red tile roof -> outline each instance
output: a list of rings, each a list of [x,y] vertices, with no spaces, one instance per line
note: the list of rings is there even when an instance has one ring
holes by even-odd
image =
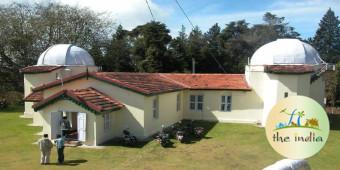
[[[126,88],[143,94],[148,95],[161,93],[174,91],[181,90],[185,87],[177,83],[167,79],[155,73],[140,73],[106,72],[97,72],[92,74],[95,76],[93,77],[113,84],[114,84],[124,88]]]
[[[23,73],[28,74],[32,74],[41,73],[50,72],[63,67],[64,66],[30,66],[20,69],[20,72]]]
[[[268,73],[285,74],[301,74],[314,72],[314,66],[310,65],[266,65],[264,70]]]
[[[162,73],[161,75],[177,83],[179,83],[189,89],[194,89],[199,90],[197,89],[220,90],[251,90],[251,89],[248,85],[245,79],[244,74],[178,74],[166,73]]]
[[[43,98],[43,92],[41,91],[35,91],[37,92],[33,92],[24,98],[23,100],[29,102],[38,102],[42,100]]]
[[[218,90],[251,90],[247,83],[243,74],[182,74],[160,73],[141,73],[107,72],[91,72],[87,73],[86,72],[71,76],[63,79],[64,84],[73,80],[87,76],[99,80],[127,89],[140,93],[144,95],[151,95],[185,89],[192,89],[196,90],[200,89],[202,90],[206,89],[211,90],[215,89]],[[32,90],[35,91],[39,91],[48,88],[56,86],[61,84],[61,80],[56,80],[51,82],[37,87]]]
[[[63,90],[33,105],[34,110],[39,110],[51,103],[52,103],[57,100],[62,99],[67,99],[95,113],[100,113],[113,111],[118,110],[124,107],[125,106],[118,101],[95,89],[91,87],[84,89],[67,90]]]

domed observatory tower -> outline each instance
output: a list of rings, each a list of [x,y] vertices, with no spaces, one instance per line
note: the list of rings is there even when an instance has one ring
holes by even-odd
[[[279,39],[264,45],[255,52],[245,70],[246,79],[251,87],[262,100],[263,104],[263,111],[261,123],[264,127],[268,116],[268,115],[273,106],[280,100],[286,97],[291,96],[301,95],[310,97],[317,101],[323,105],[325,84],[322,72],[327,71],[327,64],[320,57],[317,51],[312,46],[297,39]]]
[[[39,96],[30,96],[28,99],[27,97],[32,91],[32,89],[38,86],[51,81],[58,80],[62,81],[66,78],[73,75],[83,72],[90,71],[88,72],[98,71],[98,67],[96,66],[92,57],[87,51],[79,47],[69,44],[58,44],[50,47],[45,51],[41,54],[36,65],[27,67],[20,70],[24,75],[24,94],[26,99],[24,117],[32,117],[39,114],[34,114],[34,110],[32,109],[32,105],[36,102],[40,100]],[[33,122],[34,125],[40,125],[40,122]],[[33,120],[39,120],[38,118]]]

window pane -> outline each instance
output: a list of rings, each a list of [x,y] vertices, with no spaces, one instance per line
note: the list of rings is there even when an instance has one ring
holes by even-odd
[[[203,110],[203,103],[198,103],[197,106],[197,110]]]
[[[190,100],[191,102],[195,102],[195,96],[194,95],[190,95]]]
[[[197,101],[199,102],[203,102],[203,96],[201,95],[196,96],[198,97]]]
[[[180,105],[181,101],[180,99],[180,95],[178,93],[177,98],[177,111],[181,110],[180,109]]]
[[[195,103],[190,103],[190,108],[191,110],[195,110]]]
[[[156,108],[157,102],[155,98],[153,101],[153,108]]]
[[[231,104],[228,104],[227,107],[227,111],[231,111]]]
[[[221,104],[221,111],[225,111],[225,104]]]
[[[285,98],[289,97],[288,96],[288,92],[285,92],[284,95]]]
[[[222,103],[225,103],[225,96],[222,96]]]
[[[230,103],[231,103],[231,96],[227,96],[227,102]]]

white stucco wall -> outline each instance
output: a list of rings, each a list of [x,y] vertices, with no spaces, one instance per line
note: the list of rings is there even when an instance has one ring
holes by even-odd
[[[57,69],[53,71],[45,73],[28,74],[24,74],[24,95],[25,97],[31,93],[33,88],[34,88],[40,85],[56,80],[57,76],[57,74],[62,75],[63,78],[84,72],[85,72],[87,68],[89,71],[97,71],[99,67],[93,66],[86,67],[82,66],[65,66],[65,67]],[[38,113],[33,110],[32,105],[35,103],[31,102],[25,102],[25,107],[24,116],[33,118],[33,125],[37,126],[41,126],[42,124],[42,119],[40,115],[41,114],[36,114],[34,113]]]
[[[97,116],[93,113],[75,104],[68,100],[59,100],[54,103],[47,106],[42,109],[39,114],[41,114],[42,119],[43,133],[45,133],[49,134],[50,139],[51,137],[51,114],[53,112],[61,111],[74,112],[79,112],[86,113],[86,139],[85,144],[88,145],[97,145],[96,132],[97,127],[96,122],[96,118]],[[52,137],[52,138],[56,138],[54,137]]]
[[[81,89],[85,88],[92,87],[121,102],[126,106],[122,109],[116,114],[115,122],[115,134],[120,135],[124,129],[128,128],[131,133],[139,138],[145,138],[144,133],[144,96],[135,92],[118,87],[105,82],[100,81],[92,78],[81,78],[65,84],[63,86],[59,86],[53,87],[44,91],[44,98],[48,97],[64,89]]]
[[[245,123],[254,123],[259,122],[261,118],[262,108],[263,104],[260,98],[252,91],[239,91],[217,90],[185,90],[184,107],[184,119],[190,119],[203,120],[224,122]],[[204,95],[203,111],[196,111],[190,110],[190,95]],[[230,95],[232,96],[231,111],[220,111],[222,101],[221,100],[222,95],[226,96]]]
[[[263,101],[262,126],[265,126],[266,121],[269,113],[272,108],[276,103],[284,98],[285,91],[289,94],[287,96],[292,96],[301,95],[319,99],[323,98],[323,94],[319,92],[322,91],[322,82],[315,82],[315,85],[311,85],[310,82],[311,73],[303,74],[275,74],[267,73],[263,72],[265,67],[261,66],[246,66],[246,79],[251,87],[254,91]],[[317,94],[311,94],[312,90],[318,92],[312,92]],[[314,95],[316,97],[311,97]]]
[[[183,100],[184,96],[182,90],[177,92],[165,93],[154,96],[146,96],[144,102],[144,122],[145,120],[144,136],[147,137],[161,130],[162,125],[167,126],[171,125],[183,119]],[[154,118],[152,109],[153,105],[153,100],[157,97],[158,97],[159,107],[159,112],[158,110],[159,115],[158,118]],[[181,108],[178,112],[177,110],[177,94],[181,94]]]

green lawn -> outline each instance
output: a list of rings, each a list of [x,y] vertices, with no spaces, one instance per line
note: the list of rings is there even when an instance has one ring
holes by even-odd
[[[157,142],[152,141],[140,148],[129,148],[121,146],[108,146],[102,149],[66,148],[65,153],[67,165],[59,166],[54,164],[43,166],[39,165],[39,153],[38,146],[31,144],[39,138],[35,134],[41,130],[40,128],[27,126],[32,120],[19,118],[22,113],[20,109],[0,112],[0,169],[260,169],[282,158],[270,146],[266,140],[264,129],[249,125],[217,123],[213,126],[204,139],[191,144],[182,144],[175,142],[174,148],[162,148]],[[340,130],[332,130],[328,142],[322,151],[308,160],[313,169],[338,169],[340,166]],[[56,152],[54,147],[53,149],[51,161],[56,163]]]

